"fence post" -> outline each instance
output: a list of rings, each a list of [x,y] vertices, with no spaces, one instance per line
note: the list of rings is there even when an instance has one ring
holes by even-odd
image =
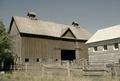
[[[113,79],[115,75],[114,67],[114,63],[113,62],[111,69],[111,75]]]
[[[13,66],[13,70],[15,73],[15,63]]]
[[[41,61],[41,66],[42,78],[44,77],[44,66],[42,62]]]
[[[25,71],[27,74],[27,71],[28,67],[27,69],[28,64],[26,62],[25,64]]]
[[[15,65],[16,64],[12,65],[13,71],[13,78],[15,78]]]
[[[72,77],[70,71],[70,64],[68,60],[67,63],[67,73],[69,80],[70,81],[72,80]]]

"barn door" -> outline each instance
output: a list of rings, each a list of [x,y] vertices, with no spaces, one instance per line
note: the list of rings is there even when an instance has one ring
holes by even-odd
[[[72,60],[76,59],[75,50],[61,50],[61,60],[68,60],[72,61]]]

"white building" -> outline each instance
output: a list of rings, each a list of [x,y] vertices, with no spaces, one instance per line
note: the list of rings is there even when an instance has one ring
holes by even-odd
[[[95,63],[99,64],[102,63],[107,64],[116,63],[120,63],[120,25],[115,25],[117,26],[114,26],[102,29],[97,31],[86,43],[88,46],[89,62],[91,64],[97,64]]]

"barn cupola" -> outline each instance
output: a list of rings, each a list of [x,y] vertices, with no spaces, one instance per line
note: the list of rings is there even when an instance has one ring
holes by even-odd
[[[72,26],[77,27],[80,25],[76,22],[74,20],[72,23]]]
[[[28,12],[27,16],[31,19],[36,20],[37,20],[36,15],[36,13],[34,12]]]

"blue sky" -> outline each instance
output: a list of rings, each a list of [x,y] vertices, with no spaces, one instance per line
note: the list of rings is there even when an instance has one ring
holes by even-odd
[[[75,21],[79,22],[80,26],[86,29],[92,33],[95,33],[96,31],[96,30],[107,27],[115,25],[120,24],[120,0],[0,0],[0,18],[4,21],[4,25],[5,23],[7,29],[8,29],[10,21],[12,16],[26,16],[26,15],[28,11],[29,10],[33,11],[37,13],[37,17],[42,20],[51,21],[64,24],[71,25],[72,20],[73,21]]]

